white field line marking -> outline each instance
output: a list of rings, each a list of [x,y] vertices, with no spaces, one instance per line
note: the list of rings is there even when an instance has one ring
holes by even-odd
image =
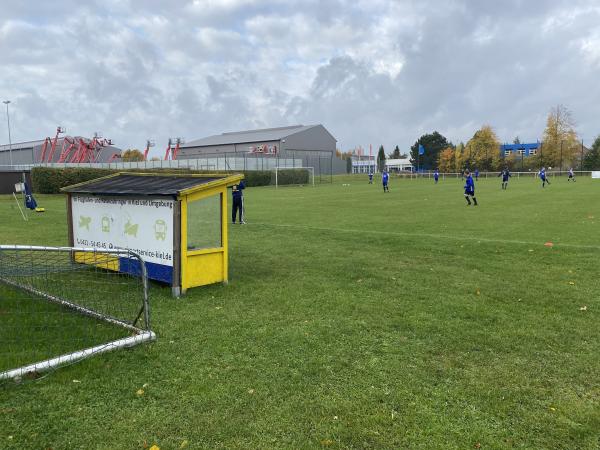
[[[544,245],[540,242],[515,240],[484,238],[472,236],[459,236],[445,235],[426,233],[416,233],[374,230],[362,230],[326,227],[306,226],[302,225],[286,224],[262,223],[253,223],[254,226],[267,226],[285,228],[292,228],[319,231],[327,231],[357,234],[371,234],[391,236],[416,237],[442,239],[461,241],[473,241],[490,243],[511,244],[537,246]],[[600,250],[600,245],[590,245],[559,243],[555,243],[554,246],[583,249]]]

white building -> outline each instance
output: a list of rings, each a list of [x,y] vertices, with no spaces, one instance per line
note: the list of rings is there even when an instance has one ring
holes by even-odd
[[[391,172],[402,172],[406,171],[413,172],[413,166],[411,163],[409,158],[405,159],[389,159],[385,161],[385,165],[387,170]]]
[[[352,174],[367,173],[373,173],[377,172],[377,161],[373,158],[364,160],[359,159],[359,160],[352,159]]]
[[[352,174],[369,173],[377,173],[377,161],[375,158],[352,160]],[[388,172],[413,172],[413,166],[408,158],[404,159],[387,159],[385,162],[385,167]]]

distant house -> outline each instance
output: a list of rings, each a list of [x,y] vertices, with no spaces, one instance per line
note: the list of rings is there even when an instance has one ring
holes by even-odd
[[[516,154],[519,156],[527,157],[536,155],[541,144],[539,141],[535,143],[504,144],[500,146],[501,157],[508,157],[512,154]]]

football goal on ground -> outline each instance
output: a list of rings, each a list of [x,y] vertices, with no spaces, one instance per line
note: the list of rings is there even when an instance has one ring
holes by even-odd
[[[154,340],[156,335],[151,331],[146,270],[143,260],[136,254],[128,250],[106,250],[66,247],[0,246],[0,353],[0,382],[38,377],[41,373],[75,362],[93,355]],[[127,273],[120,271],[124,266]]]
[[[287,167],[276,167],[272,169],[271,184],[276,187],[287,185],[308,185],[315,186],[314,167],[297,167],[293,168]]]

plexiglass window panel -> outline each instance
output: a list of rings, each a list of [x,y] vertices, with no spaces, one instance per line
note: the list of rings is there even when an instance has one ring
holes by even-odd
[[[195,250],[222,247],[222,227],[221,194],[217,194],[197,201],[188,202],[187,209],[187,250]]]

